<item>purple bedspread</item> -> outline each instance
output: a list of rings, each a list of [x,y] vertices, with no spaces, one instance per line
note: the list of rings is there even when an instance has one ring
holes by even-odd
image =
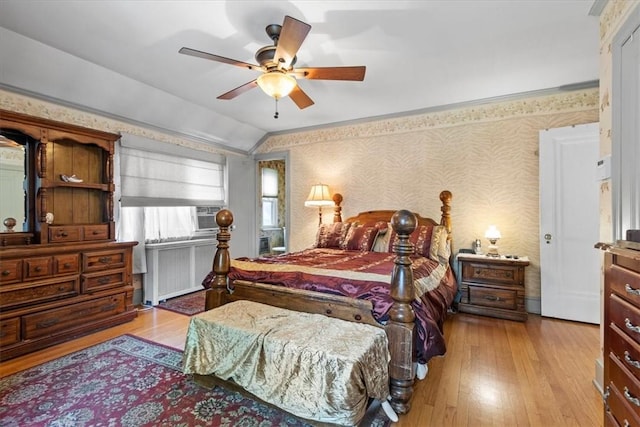
[[[316,248],[274,257],[252,259],[242,258],[233,261],[228,278],[283,286],[369,300],[373,306],[373,316],[380,322],[388,321],[388,314],[393,302],[390,293],[390,278],[394,265],[395,254],[390,253],[368,252]],[[423,364],[436,355],[445,355],[446,347],[443,332],[443,323],[457,290],[457,284],[450,267],[421,256],[411,256],[416,296],[412,304],[416,317],[416,346],[418,360]],[[203,282],[204,287],[209,288],[214,273],[210,273]]]

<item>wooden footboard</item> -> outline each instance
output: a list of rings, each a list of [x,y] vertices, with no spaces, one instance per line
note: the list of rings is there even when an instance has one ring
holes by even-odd
[[[414,320],[415,314],[410,304],[414,297],[413,273],[409,256],[413,253],[413,245],[409,241],[409,237],[418,224],[419,217],[407,210],[401,210],[387,216],[385,220],[391,217],[391,224],[398,237],[398,243],[394,246],[395,264],[391,280],[391,296],[394,302],[389,314],[390,318],[386,325],[382,326],[372,317],[372,304],[368,301],[308,291],[304,291],[277,286],[241,281],[230,283],[227,276],[230,269],[229,241],[231,236],[229,230],[233,220],[232,212],[222,209],[215,217],[220,230],[217,237],[218,244],[213,263],[214,278],[206,297],[206,310],[213,309],[229,302],[244,299],[289,309],[326,315],[332,317],[384,327],[387,333],[391,358],[389,366],[391,405],[397,413],[403,414],[409,412],[415,374]],[[451,230],[451,225],[449,216],[451,193],[447,191],[440,193],[442,217],[440,223]]]

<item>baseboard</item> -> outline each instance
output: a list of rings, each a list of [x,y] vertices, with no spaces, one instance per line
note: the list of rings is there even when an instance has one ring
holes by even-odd
[[[604,395],[604,387],[603,389],[604,381],[604,372],[603,361],[601,357],[595,360],[595,377],[593,381],[594,385],[601,395]]]
[[[535,298],[529,298],[525,297],[525,308],[528,313],[539,314],[541,314],[541,301],[539,297]]]
[[[136,306],[141,305],[143,301],[143,289],[139,288],[138,289],[134,289],[133,296],[133,305]]]

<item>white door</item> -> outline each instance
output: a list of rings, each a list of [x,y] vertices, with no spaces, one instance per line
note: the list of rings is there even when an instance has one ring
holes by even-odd
[[[597,163],[599,155],[599,123],[581,125],[540,131],[540,234],[541,310],[543,316],[600,324],[600,256],[594,245],[599,239],[599,182],[597,176]]]

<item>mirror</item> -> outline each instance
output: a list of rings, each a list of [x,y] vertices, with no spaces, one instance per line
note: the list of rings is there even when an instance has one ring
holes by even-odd
[[[26,232],[30,231],[27,209],[27,201],[29,185],[28,180],[28,153],[29,147],[27,143],[30,138],[22,134],[17,134],[10,131],[0,130],[0,232]],[[9,217],[15,219],[15,225],[11,230]]]

